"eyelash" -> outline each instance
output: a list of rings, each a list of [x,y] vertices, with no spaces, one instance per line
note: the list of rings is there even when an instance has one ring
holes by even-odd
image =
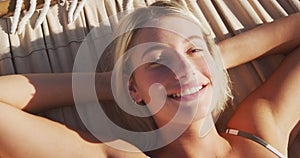
[[[159,56],[159,57],[155,59],[150,61],[149,64],[150,66],[155,67],[159,67],[167,63],[168,61],[168,57],[163,55],[161,56]]]
[[[161,62],[161,57],[156,57],[155,59],[151,59],[149,62],[150,65],[157,64],[160,60]]]
[[[192,49],[188,52],[193,53],[200,53],[204,51],[202,49],[194,48]]]
[[[154,59],[149,62],[149,65],[162,65],[158,62],[162,62],[165,58],[164,56],[159,56],[158,58]],[[192,48],[187,52],[190,54],[202,53],[203,51],[203,49],[197,48]]]

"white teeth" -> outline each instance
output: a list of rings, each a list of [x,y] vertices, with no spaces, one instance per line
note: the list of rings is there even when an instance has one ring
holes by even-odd
[[[172,94],[173,99],[174,98],[179,97],[181,97],[180,93],[175,93],[177,94]]]
[[[177,93],[170,95],[174,98],[181,97],[182,96],[189,95],[195,93],[199,91],[204,87],[202,86],[198,86],[200,87],[193,87],[185,90],[180,94],[181,93]]]

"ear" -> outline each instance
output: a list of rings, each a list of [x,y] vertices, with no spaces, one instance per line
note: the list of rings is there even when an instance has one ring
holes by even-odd
[[[142,99],[137,89],[136,83],[135,82],[133,78],[130,78],[128,87],[131,98],[137,103],[142,102]]]

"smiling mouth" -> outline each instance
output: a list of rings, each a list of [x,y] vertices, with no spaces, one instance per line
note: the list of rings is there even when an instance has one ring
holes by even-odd
[[[180,99],[184,97],[187,97],[196,95],[200,93],[200,91],[201,91],[208,85],[200,85],[202,86],[198,86],[186,89],[180,93],[174,93],[167,96],[173,99]]]

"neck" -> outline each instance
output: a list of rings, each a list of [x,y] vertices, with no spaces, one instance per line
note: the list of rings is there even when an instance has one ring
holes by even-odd
[[[192,123],[186,130],[183,134],[174,141],[166,146],[157,150],[149,152],[150,157],[168,157],[173,156],[171,157],[190,158],[195,158],[200,156],[203,157],[225,157],[226,153],[230,150],[230,146],[228,142],[219,135],[215,127],[211,117],[204,120],[200,120]]]

